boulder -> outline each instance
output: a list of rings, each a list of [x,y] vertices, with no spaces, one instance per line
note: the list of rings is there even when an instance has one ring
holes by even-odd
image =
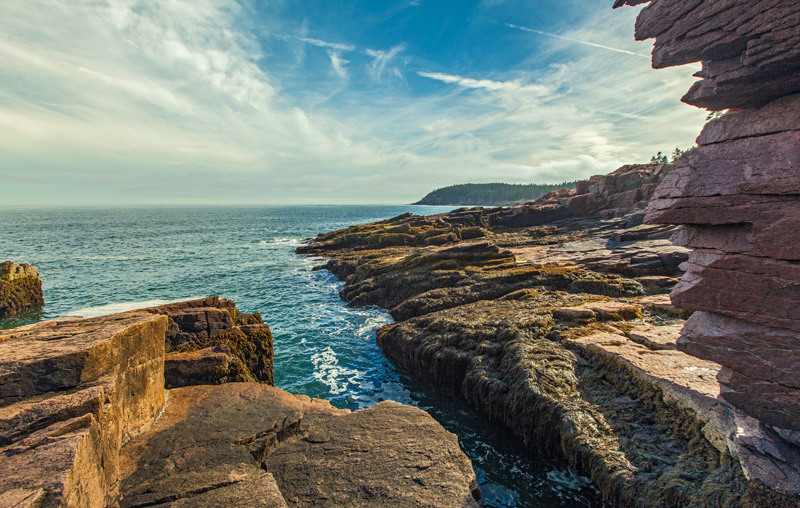
[[[9,261],[0,263],[0,318],[8,317],[29,309],[41,308],[44,304],[41,279],[36,268],[26,263],[19,264]]]
[[[457,437],[446,431],[424,411],[390,401],[385,401],[367,409],[324,421],[311,427],[305,438],[281,446],[266,459],[265,468],[274,475],[289,506],[351,507],[387,506],[412,508],[422,506],[451,507],[481,507],[482,503],[474,471],[459,447]]]
[[[150,431],[137,437],[122,450],[123,478],[119,504],[122,508],[140,506],[240,506],[257,507],[312,506],[406,506],[481,507],[475,475],[455,436],[447,432],[424,411],[392,402],[384,402],[354,413],[336,408],[325,401],[292,395],[277,388],[257,383],[233,383],[217,386],[196,386],[170,391],[170,403],[161,419]]]
[[[263,322],[260,313],[248,314],[239,311],[234,302],[214,296],[208,298],[174,303],[141,310],[149,313],[166,315],[169,319],[166,340],[168,386],[174,388],[198,384],[237,381],[257,381],[273,385],[273,341],[270,327]],[[214,351],[217,346],[224,349]]]

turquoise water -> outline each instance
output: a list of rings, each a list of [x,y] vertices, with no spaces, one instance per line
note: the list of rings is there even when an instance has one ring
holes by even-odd
[[[217,294],[235,301],[244,312],[260,312],[274,333],[276,385],[291,392],[329,399],[337,406],[358,409],[389,399],[425,408],[446,428],[458,435],[463,449],[472,458],[487,507],[575,508],[603,506],[598,493],[587,480],[556,461],[533,457],[523,451],[508,430],[485,420],[460,401],[436,395],[415,382],[383,357],[374,340],[375,330],[392,319],[379,308],[351,309],[337,297],[343,284],[326,271],[311,270],[323,260],[295,255],[294,251],[304,238],[353,224],[377,221],[409,211],[420,214],[440,213],[451,208],[415,206],[266,206],[262,207],[200,207],[104,209],[95,208],[0,210],[0,259],[33,263],[42,274],[46,305],[44,311],[0,323],[1,327],[70,315],[92,316],[178,300]]]

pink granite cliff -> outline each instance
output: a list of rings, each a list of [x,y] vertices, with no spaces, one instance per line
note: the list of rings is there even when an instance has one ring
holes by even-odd
[[[719,397],[742,412],[736,443],[775,466],[745,469],[752,478],[781,490],[799,490],[800,486],[787,481],[786,468],[798,468],[800,449],[800,227],[800,3],[795,0],[654,0],[637,16],[636,39],[656,38],[652,61],[655,69],[701,61],[703,69],[695,75],[701,78],[683,98],[683,102],[716,111],[729,110],[707,124],[697,140],[699,146],[683,156],[656,191],[647,213],[646,223],[684,225],[672,241],[694,249],[684,266],[686,273],[671,295],[674,305],[696,311],[683,328],[678,349],[723,366],[717,377],[722,389]],[[617,0],[614,7],[646,3],[640,0]]]

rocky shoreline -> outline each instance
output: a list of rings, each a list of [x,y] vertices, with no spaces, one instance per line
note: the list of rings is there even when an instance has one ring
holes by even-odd
[[[645,209],[658,183],[668,175],[673,166],[626,166],[612,174],[578,183],[577,189],[552,193],[529,205],[507,209],[465,209],[430,217],[407,215],[320,235],[297,252],[328,258],[324,267],[346,282],[340,296],[353,306],[376,305],[387,309],[397,322],[379,329],[376,340],[387,356],[436,390],[467,400],[474,408],[509,427],[529,449],[566,458],[577,470],[591,478],[614,506],[799,506],[797,497],[766,486],[756,472],[796,474],[795,466],[768,460],[736,444],[737,422],[746,417],[719,400],[718,365],[677,351],[679,332],[690,312],[672,306],[668,296],[682,273],[678,266],[688,259],[689,251],[668,241],[675,227],[642,224]]]
[[[214,297],[88,319],[66,318],[0,331],[0,507],[70,507],[79,508],[190,507],[387,506],[481,507],[481,498],[474,470],[455,437],[422,410],[389,401],[355,412],[336,408],[327,401],[291,394],[272,386],[272,336],[258,314],[242,314],[232,302]]]

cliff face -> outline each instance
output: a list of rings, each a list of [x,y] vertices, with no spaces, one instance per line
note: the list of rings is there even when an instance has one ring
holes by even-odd
[[[43,307],[44,303],[41,279],[35,267],[25,263],[20,264],[9,261],[0,263],[0,318],[11,316],[25,310]]]
[[[152,424],[163,407],[165,394],[163,372],[165,317],[146,314],[125,314],[92,319],[51,321],[0,333],[0,493],[0,506],[51,507],[51,506],[103,508],[114,500],[119,490],[120,447],[133,435]]]
[[[722,389],[720,397],[749,416],[740,418],[736,444],[765,459],[763,465],[745,468],[750,477],[782,490],[800,492],[800,313],[800,270],[796,264],[800,259],[800,94],[800,3],[793,0],[744,1],[654,0],[640,14],[635,25],[637,39],[656,38],[652,64],[657,68],[702,61],[700,79],[683,98],[684,102],[713,110],[732,110],[707,124],[697,140],[699,146],[678,161],[675,168],[658,189],[646,215],[649,222],[685,225],[673,240],[694,250],[683,268],[687,271],[671,296],[674,304],[696,311],[682,331],[678,349],[723,365],[717,377]],[[615,6],[644,2],[619,0]]]

